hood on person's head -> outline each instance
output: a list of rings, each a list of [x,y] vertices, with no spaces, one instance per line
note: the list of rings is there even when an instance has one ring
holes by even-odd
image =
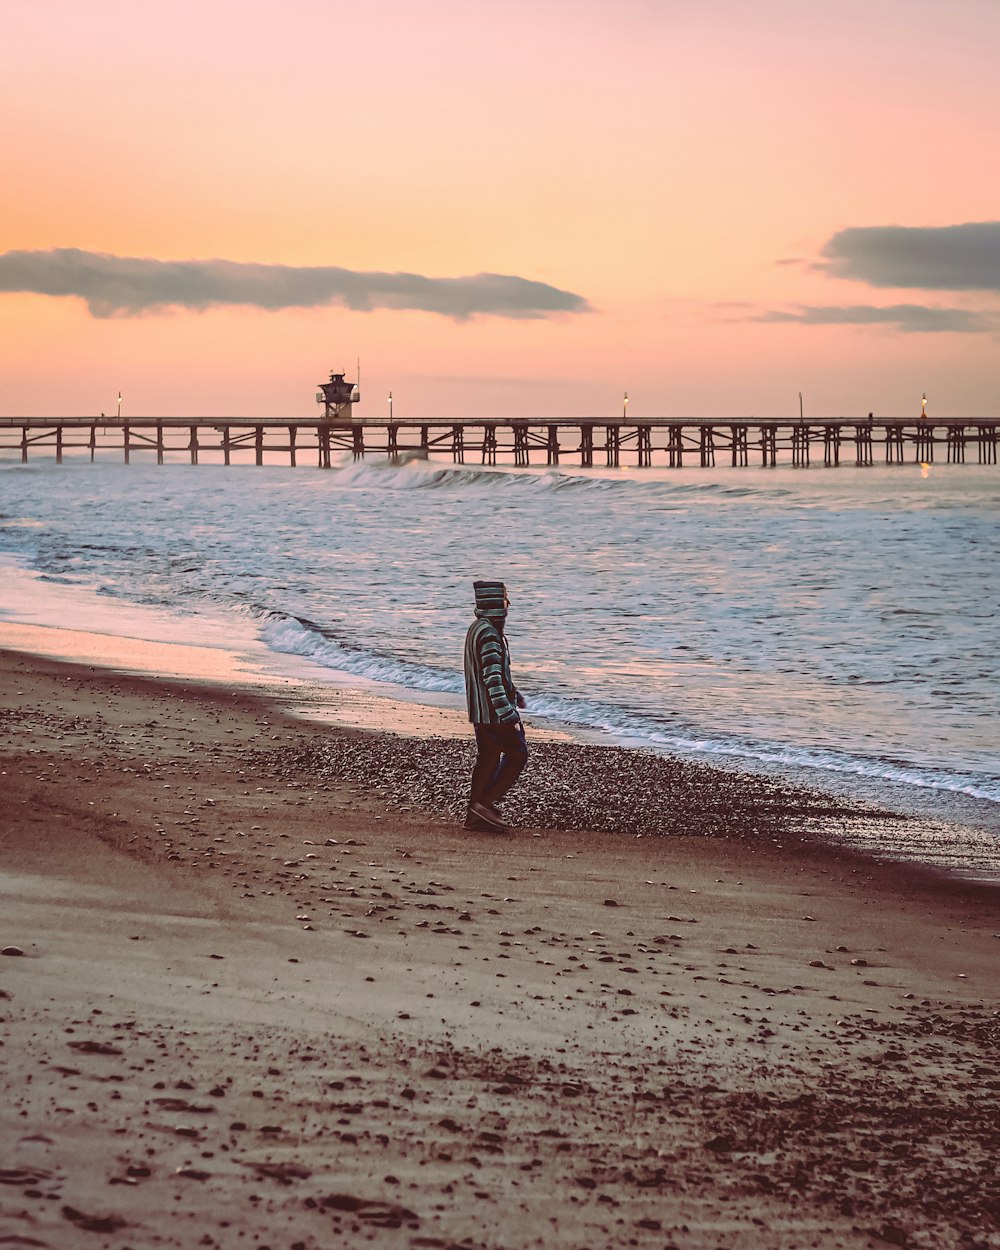
[[[473,583],[475,594],[475,617],[488,619],[495,624],[502,624],[505,620],[507,615],[506,598],[506,588],[504,582],[497,580],[478,580]]]

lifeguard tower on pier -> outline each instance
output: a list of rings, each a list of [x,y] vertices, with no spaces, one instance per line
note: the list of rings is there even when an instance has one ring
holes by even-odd
[[[319,389],[316,395],[316,402],[324,406],[323,420],[332,421],[353,421],[353,405],[360,401],[360,394],[357,384],[345,380],[345,374],[331,372],[329,382],[319,384]]]

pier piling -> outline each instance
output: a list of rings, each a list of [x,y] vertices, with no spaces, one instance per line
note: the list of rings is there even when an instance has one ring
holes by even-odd
[[[933,464],[935,439],[934,427],[922,420],[918,423],[915,436],[916,458],[921,463]]]
[[[620,467],[620,452],[621,434],[620,427],[616,425],[606,427],[606,461],[607,467]]]
[[[593,467],[593,426],[589,425],[585,425],[580,427],[581,440],[579,449],[581,458],[581,467],[588,468]]]
[[[862,467],[873,465],[873,454],[872,431],[871,426],[867,424],[860,424],[855,427],[854,437],[855,447],[855,466]],[[837,442],[837,453],[838,457],[835,463],[839,463],[839,429],[835,429],[835,435]]]
[[[547,460],[547,465],[552,466],[558,466],[560,458],[560,451],[558,439],[558,426],[550,424],[547,427],[547,438],[546,442]]]

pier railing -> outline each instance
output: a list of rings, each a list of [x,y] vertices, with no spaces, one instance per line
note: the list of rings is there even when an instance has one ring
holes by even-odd
[[[817,419],[808,421],[761,418],[709,419],[513,418],[360,419],[344,423],[313,418],[69,417],[0,417],[0,458],[20,457],[22,464],[43,455],[61,463],[66,453],[104,459],[120,454],[124,462],[154,457],[157,463],[209,460],[216,463],[306,463],[329,469],[347,456],[420,457],[480,465],[612,467],[761,466],[860,465],[916,463],[997,464],[1000,420],[991,418],[903,419]]]

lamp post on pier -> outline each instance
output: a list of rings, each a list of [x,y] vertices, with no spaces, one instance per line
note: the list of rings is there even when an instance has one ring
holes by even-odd
[[[393,396],[391,390],[388,395],[388,411],[389,421],[392,422],[393,412]]]
[[[800,425],[804,420],[803,399],[803,395],[801,391],[799,391],[798,394],[800,413]]]
[[[121,391],[119,391],[117,398],[117,419],[121,422],[122,410],[122,404],[123,400]]]
[[[623,397],[623,410],[622,417],[623,421],[627,420],[627,408],[629,401],[629,397],[626,390]]]

